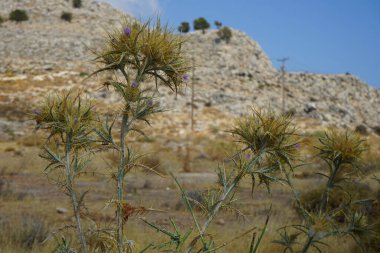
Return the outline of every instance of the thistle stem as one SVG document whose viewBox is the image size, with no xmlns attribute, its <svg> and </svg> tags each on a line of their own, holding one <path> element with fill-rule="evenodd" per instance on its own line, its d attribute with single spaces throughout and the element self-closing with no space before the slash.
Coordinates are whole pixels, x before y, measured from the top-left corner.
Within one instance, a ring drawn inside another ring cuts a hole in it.
<svg viewBox="0 0 380 253">
<path fill-rule="evenodd" d="M 123 112 L 122 122 L 120 136 L 120 163 L 117 176 L 117 195 L 118 199 L 117 206 L 117 211 L 116 215 L 118 231 L 117 236 L 118 234 L 118 252 L 121 253 L 123 252 L 123 229 L 124 225 L 123 220 L 122 206 L 123 198 L 123 185 L 125 173 L 126 159 L 126 147 L 125 143 L 126 131 L 127 131 L 126 127 L 128 119 L 127 113 Z"/>
<path fill-rule="evenodd" d="M 327 208 L 329 194 L 330 192 L 334 186 L 335 179 L 338 173 L 340 167 L 340 163 L 338 161 L 336 164 L 334 160 L 332 163 L 333 172 L 331 176 L 330 176 L 326 185 L 326 188 L 322 196 L 321 201 L 320 208 L 320 212 L 326 212 L 326 208 Z"/>
<path fill-rule="evenodd" d="M 301 252 L 302 253 L 306 253 L 312 244 L 314 238 L 314 234 L 313 236 L 308 237 L 308 239 L 305 245 L 304 246 L 304 247 Z"/>
<path fill-rule="evenodd" d="M 216 216 L 223 204 L 226 199 L 228 198 L 240 181 L 248 171 L 256 165 L 257 161 L 259 161 L 261 157 L 266 151 L 267 150 L 262 150 L 250 163 L 249 165 L 242 169 L 239 173 L 234 179 L 230 186 L 227 188 L 219 199 L 217 204 L 213 207 L 209 214 L 207 219 L 204 223 L 200 231 L 200 233 L 201 239 L 211 223 Z M 186 252 L 191 252 L 195 245 L 193 244 L 188 247 L 188 248 Z"/>
<path fill-rule="evenodd" d="M 81 242 L 82 252 L 85 253 L 87 252 L 87 249 L 86 242 L 81 224 L 80 213 L 80 209 L 79 204 L 77 200 L 75 191 L 73 189 L 73 176 L 71 168 L 70 156 L 71 148 L 72 135 L 71 133 L 67 133 L 66 137 L 65 156 L 65 166 L 66 176 L 67 186 L 66 186 L 70 194 L 70 195 L 72 202 L 73 209 L 76 221 L 77 232 Z"/>
<path fill-rule="evenodd" d="M 204 234 L 208 227 L 211 223 L 220 209 L 222 205 L 226 199 L 231 193 L 237 185 L 242 177 L 245 173 L 239 173 L 239 175 L 237 175 L 233 182 L 227 190 L 220 198 L 217 205 L 214 207 L 208 216 L 207 220 L 206 221 L 202 227 L 201 231 L 202 235 Z"/>
<path fill-rule="evenodd" d="M 201 230 L 202 234 L 204 234 L 210 224 L 213 220 L 226 199 L 229 197 L 244 175 L 246 175 L 247 171 L 254 167 L 261 157 L 261 155 L 265 153 L 265 150 L 262 150 L 252 161 L 247 167 L 243 168 L 239 173 L 234 179 L 230 186 L 227 188 L 219 199 L 218 203 L 214 206 L 209 215 Z"/>
</svg>

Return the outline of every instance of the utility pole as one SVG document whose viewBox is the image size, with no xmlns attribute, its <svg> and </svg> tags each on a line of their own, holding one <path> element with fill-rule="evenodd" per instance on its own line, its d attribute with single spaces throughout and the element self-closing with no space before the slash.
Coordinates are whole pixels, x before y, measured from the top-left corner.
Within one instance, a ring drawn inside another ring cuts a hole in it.
<svg viewBox="0 0 380 253">
<path fill-rule="evenodd" d="M 194 102 L 195 92 L 195 60 L 193 56 L 192 59 L 192 75 L 191 94 L 191 132 L 187 134 L 186 149 L 185 159 L 184 164 L 184 169 L 183 167 L 184 172 L 191 172 L 190 162 L 191 158 L 190 139 L 191 141 L 194 131 L 194 112 L 195 106 Z M 191 144 L 193 144 L 192 141 L 191 142 Z"/>
<path fill-rule="evenodd" d="M 285 76 L 286 70 L 285 65 L 286 63 L 289 59 L 289 57 L 285 57 L 285 58 L 278 59 L 279 62 L 281 62 L 280 72 L 281 72 L 280 80 L 281 84 L 282 102 L 282 113 L 285 113 L 285 92 L 284 88 L 285 82 Z"/>
<path fill-rule="evenodd" d="M 192 79 L 191 96 L 191 131 L 193 134 L 194 130 L 194 105 L 195 107 L 194 100 L 194 96 L 195 90 L 194 92 L 195 82 L 195 60 L 193 56 L 192 59 Z"/>
</svg>

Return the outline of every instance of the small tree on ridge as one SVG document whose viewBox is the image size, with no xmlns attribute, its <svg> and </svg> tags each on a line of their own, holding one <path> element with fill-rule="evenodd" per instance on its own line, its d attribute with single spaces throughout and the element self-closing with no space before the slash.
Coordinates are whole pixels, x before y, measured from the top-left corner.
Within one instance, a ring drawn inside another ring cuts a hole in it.
<svg viewBox="0 0 380 253">
<path fill-rule="evenodd" d="M 202 17 L 195 19 L 193 23 L 194 29 L 195 30 L 202 30 L 203 35 L 204 34 L 206 29 L 207 29 L 211 26 L 210 25 L 206 19 Z"/>
</svg>

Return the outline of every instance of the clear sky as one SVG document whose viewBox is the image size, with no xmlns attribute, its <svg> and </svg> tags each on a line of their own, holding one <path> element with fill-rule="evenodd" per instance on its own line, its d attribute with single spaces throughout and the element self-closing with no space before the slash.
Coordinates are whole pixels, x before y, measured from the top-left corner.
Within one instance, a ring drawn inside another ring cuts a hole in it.
<svg viewBox="0 0 380 253">
<path fill-rule="evenodd" d="M 370 85 L 380 88 L 380 0 L 225 0 L 102 0 L 144 19 L 158 12 L 162 20 L 176 29 L 182 21 L 187 21 L 192 25 L 194 18 L 205 17 L 213 27 L 215 19 L 220 21 L 225 25 L 243 31 L 258 42 L 272 61 L 275 67 L 280 67 L 277 59 L 285 57 L 290 58 L 286 66 L 288 71 L 302 71 L 322 73 L 344 73 L 348 72 L 359 77 Z"/>
</svg>

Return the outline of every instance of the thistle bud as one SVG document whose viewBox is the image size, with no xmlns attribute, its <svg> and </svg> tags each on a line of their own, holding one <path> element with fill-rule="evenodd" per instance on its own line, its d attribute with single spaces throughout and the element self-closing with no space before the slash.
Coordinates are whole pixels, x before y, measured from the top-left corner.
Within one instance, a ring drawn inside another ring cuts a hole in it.
<svg viewBox="0 0 380 253">
<path fill-rule="evenodd" d="M 124 31 L 124 35 L 128 37 L 131 35 L 131 29 L 129 27 L 125 27 L 123 33 Z"/>
<path fill-rule="evenodd" d="M 138 88 L 139 84 L 137 81 L 133 81 L 131 85 L 132 88 Z"/>
</svg>

